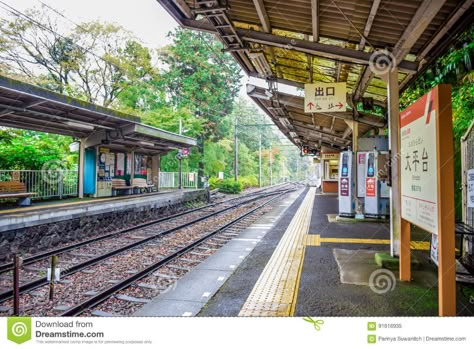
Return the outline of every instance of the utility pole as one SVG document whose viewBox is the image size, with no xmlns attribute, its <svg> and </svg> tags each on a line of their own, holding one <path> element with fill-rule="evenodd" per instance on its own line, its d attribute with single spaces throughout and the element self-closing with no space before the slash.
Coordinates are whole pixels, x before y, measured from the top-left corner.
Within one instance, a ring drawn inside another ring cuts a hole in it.
<svg viewBox="0 0 474 349">
<path fill-rule="evenodd" d="M 260 128 L 259 141 L 259 187 L 262 187 L 262 135 L 261 130 Z"/>
<path fill-rule="evenodd" d="M 181 190 L 182 188 L 182 158 L 181 149 L 179 150 L 178 151 L 177 157 L 178 161 L 178 189 Z M 182 119 L 180 116 L 179 121 L 179 135 L 182 135 Z"/>
<path fill-rule="evenodd" d="M 272 156 L 272 145 L 270 142 L 269 162 L 270 162 L 269 174 L 270 176 L 270 186 L 274 185 L 273 184 L 273 175 L 272 170 L 273 172 L 272 167 L 273 163 Z"/>
<path fill-rule="evenodd" d="M 234 179 L 237 183 L 238 179 L 238 117 L 236 114 L 235 118 L 234 127 Z"/>
</svg>

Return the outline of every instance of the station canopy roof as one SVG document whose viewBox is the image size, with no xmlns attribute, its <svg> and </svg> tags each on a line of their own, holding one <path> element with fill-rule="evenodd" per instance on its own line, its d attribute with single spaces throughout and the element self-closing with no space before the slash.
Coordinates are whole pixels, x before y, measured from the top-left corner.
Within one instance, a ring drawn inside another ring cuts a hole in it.
<svg viewBox="0 0 474 349">
<path fill-rule="evenodd" d="M 224 50 L 229 51 L 248 76 L 266 79 L 269 83 L 269 91 L 253 85 L 247 87 L 249 96 L 268 114 L 287 137 L 297 145 L 312 143 L 340 149 L 351 144 L 351 129 L 344 120 L 359 120 L 359 135 L 363 134 L 373 127 L 385 128 L 387 123 L 384 118 L 356 113 L 354 105 L 364 99 L 385 109 L 387 97 L 386 83 L 370 69 L 370 63 L 382 53 L 398 66 L 399 85 L 402 90 L 428 63 L 442 54 L 454 37 L 473 21 L 472 0 L 294 0 L 288 1 L 270 0 L 157 0 L 183 27 L 215 33 L 224 45 Z M 325 82 L 346 82 L 348 113 L 304 113 L 302 98 L 278 93 L 275 88 L 275 81 L 302 89 L 306 83 Z"/>
<path fill-rule="evenodd" d="M 70 136 L 79 139 L 85 139 L 86 147 L 98 145 L 109 146 L 113 148 L 155 154 L 165 153 L 174 149 L 196 146 L 196 139 L 176 134 L 140 123 L 139 118 L 53 92 L 31 85 L 4 77 L 0 77 L 0 126 L 32 130 Z"/>
</svg>

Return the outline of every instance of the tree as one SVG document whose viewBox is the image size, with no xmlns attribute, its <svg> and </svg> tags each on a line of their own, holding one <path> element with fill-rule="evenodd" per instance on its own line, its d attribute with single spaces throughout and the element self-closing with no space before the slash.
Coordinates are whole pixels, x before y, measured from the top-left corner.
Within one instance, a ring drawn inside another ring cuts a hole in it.
<svg viewBox="0 0 474 349">
<path fill-rule="evenodd" d="M 198 138 L 200 158 L 198 165 L 198 177 L 204 176 L 204 168 L 205 140 L 211 140 L 216 141 L 223 137 L 228 131 L 228 125 L 220 121 L 232 111 L 233 100 L 238 93 L 240 86 L 240 69 L 229 55 L 222 53 L 222 46 L 212 35 L 179 28 L 168 35 L 174 40 L 171 45 L 160 51 L 160 58 L 166 66 L 166 70 L 162 75 L 162 81 L 172 105 L 178 108 L 186 108 L 198 117 L 203 119 L 203 132 Z"/>
<path fill-rule="evenodd" d="M 128 32 L 118 25 L 95 21 L 79 24 L 70 33 L 62 32 L 56 17 L 52 17 L 46 10 L 30 9 L 24 15 L 20 13 L 12 13 L 10 21 L 3 21 L 0 25 L 0 61 L 4 73 L 22 76 L 29 81 L 57 92 L 80 98 L 106 107 L 111 106 L 123 91 L 141 81 L 154 78 L 156 72 L 151 63 L 151 55 L 148 49 L 144 47 Z"/>
</svg>

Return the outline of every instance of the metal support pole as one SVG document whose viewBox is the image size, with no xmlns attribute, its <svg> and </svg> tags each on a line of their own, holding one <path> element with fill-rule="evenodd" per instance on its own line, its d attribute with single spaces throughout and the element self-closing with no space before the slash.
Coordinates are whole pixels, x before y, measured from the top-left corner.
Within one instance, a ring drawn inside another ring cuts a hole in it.
<svg viewBox="0 0 474 349">
<path fill-rule="evenodd" d="M 262 136 L 261 131 L 260 129 L 259 140 L 259 187 L 262 187 Z"/>
<path fill-rule="evenodd" d="M 234 128 L 234 180 L 237 181 L 238 181 L 238 118 L 236 115 L 235 119 Z"/>
<path fill-rule="evenodd" d="M 273 173 L 272 165 L 273 167 L 272 154 L 272 145 L 270 145 L 269 159 L 270 165 L 269 171 L 270 179 L 270 186 L 274 185 L 273 184 L 273 175 L 272 171 Z"/>
<path fill-rule="evenodd" d="M 400 256 L 401 230 L 401 189 L 399 173 L 400 173 L 400 163 L 399 159 L 400 149 L 400 127 L 399 102 L 398 68 L 394 67 L 388 71 L 382 77 L 387 83 L 389 126 L 389 147 L 391 154 L 391 172 L 390 205 L 391 209 L 390 230 L 391 245 L 390 250 L 392 256 Z"/>
<path fill-rule="evenodd" d="M 178 189 L 181 190 L 182 188 L 182 159 L 180 155 L 178 158 Z"/>
<path fill-rule="evenodd" d="M 79 150 L 78 169 L 78 197 L 83 199 L 84 195 L 84 182 L 85 158 L 84 153 L 85 155 L 85 147 L 86 139 L 81 139 L 80 142 Z"/>
</svg>

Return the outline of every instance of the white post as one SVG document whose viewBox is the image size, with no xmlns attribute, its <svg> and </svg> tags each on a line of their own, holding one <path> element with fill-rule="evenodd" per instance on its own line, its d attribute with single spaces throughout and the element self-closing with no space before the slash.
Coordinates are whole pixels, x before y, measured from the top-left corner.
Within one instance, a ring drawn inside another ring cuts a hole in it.
<svg viewBox="0 0 474 349">
<path fill-rule="evenodd" d="M 83 199 L 84 195 L 84 179 L 85 159 L 85 155 L 84 157 L 85 149 L 85 145 L 86 139 L 81 139 L 80 142 L 79 150 L 78 169 L 78 197 Z"/>
</svg>

